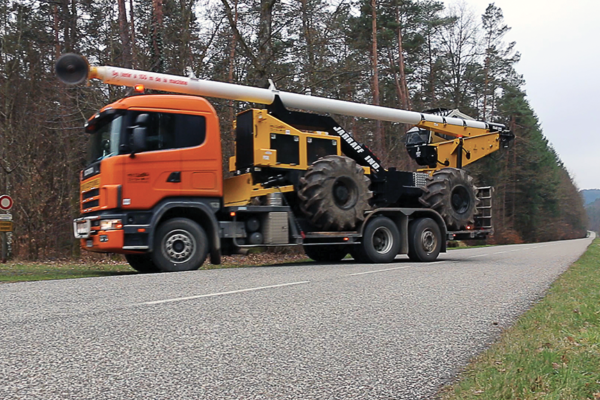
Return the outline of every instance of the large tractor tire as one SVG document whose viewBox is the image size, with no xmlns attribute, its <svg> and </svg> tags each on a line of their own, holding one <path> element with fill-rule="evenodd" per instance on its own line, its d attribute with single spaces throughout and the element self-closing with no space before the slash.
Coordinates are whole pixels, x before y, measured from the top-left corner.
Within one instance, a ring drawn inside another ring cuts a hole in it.
<svg viewBox="0 0 600 400">
<path fill-rule="evenodd" d="M 474 224 L 474 217 L 476 213 L 476 208 L 479 201 L 477 197 L 477 190 L 473 183 L 473 178 L 467 174 L 463 169 L 446 168 L 435 172 L 428 180 L 424 189 L 424 193 L 419 200 L 424 206 L 435 210 L 443 217 L 449 230 L 463 230 L 468 225 Z"/>
<path fill-rule="evenodd" d="M 300 180 L 298 195 L 301 209 L 315 228 L 326 230 L 336 230 L 343 231 L 352 229 L 365 218 L 365 213 L 370 207 L 368 203 L 373 194 L 369 190 L 370 180 L 364 174 L 363 168 L 350 158 L 342 156 L 326 156 L 318 160 L 311 165 L 304 176 Z"/>
</svg>

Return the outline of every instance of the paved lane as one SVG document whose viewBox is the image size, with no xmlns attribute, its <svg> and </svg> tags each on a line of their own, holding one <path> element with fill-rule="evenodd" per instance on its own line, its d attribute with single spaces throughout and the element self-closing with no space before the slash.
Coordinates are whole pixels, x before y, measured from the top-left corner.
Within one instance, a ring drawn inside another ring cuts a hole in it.
<svg viewBox="0 0 600 400">
<path fill-rule="evenodd" d="M 365 265 L 348 261 L 333 265 L 299 264 L 269 267 L 217 270 L 157 275 L 138 275 L 0 285 L 0 398 L 16 399 L 427 399 L 475 354 L 497 337 L 498 333 L 543 294 L 550 283 L 584 252 L 591 239 L 449 251 L 435 263 L 419 264 L 400 257 L 395 264 Z"/>
</svg>

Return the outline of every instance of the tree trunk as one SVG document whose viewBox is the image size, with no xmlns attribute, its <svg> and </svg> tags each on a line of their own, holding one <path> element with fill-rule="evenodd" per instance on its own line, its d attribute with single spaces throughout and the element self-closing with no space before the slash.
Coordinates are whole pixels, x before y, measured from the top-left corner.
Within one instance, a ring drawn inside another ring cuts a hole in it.
<svg viewBox="0 0 600 400">
<path fill-rule="evenodd" d="M 151 70 L 154 72 L 164 72 L 163 47 L 163 37 L 162 33 L 163 29 L 163 4 L 162 0 L 153 0 L 153 9 L 151 37 L 152 44 L 151 53 Z"/>
<path fill-rule="evenodd" d="M 372 46 L 371 53 L 373 77 L 372 83 L 373 99 L 373 105 L 380 106 L 379 78 L 378 67 L 378 56 L 377 33 L 377 0 L 371 0 L 372 24 Z M 378 153 L 383 155 L 383 150 L 384 142 L 382 125 L 381 121 L 377 120 L 376 125 L 375 139 L 374 143 Z"/>
<path fill-rule="evenodd" d="M 236 51 L 237 41 L 237 37 L 234 31 L 232 29 L 232 35 L 230 45 L 230 49 L 228 71 L 228 82 L 233 84 Z M 234 101 L 229 101 L 229 121 L 233 121 L 235 117 Z M 237 27 L 238 19 L 238 4 L 237 0 L 235 0 L 234 7 L 234 23 Z"/>
<path fill-rule="evenodd" d="M 400 10 L 398 6 L 396 6 L 397 39 L 398 41 L 398 57 L 399 75 L 398 89 L 400 97 L 400 105 L 402 109 L 409 110 L 411 109 L 406 78 L 405 73 L 405 64 L 403 52 L 403 47 L 402 32 L 400 16 Z"/>
<path fill-rule="evenodd" d="M 132 68 L 132 63 L 131 50 L 129 28 L 127 17 L 125 4 L 125 0 L 118 0 L 119 18 L 119 29 L 120 37 L 122 45 L 122 66 L 125 68 Z"/>
<path fill-rule="evenodd" d="M 59 38 L 59 22 L 58 5 L 55 4 L 53 8 L 53 23 L 55 52 L 55 59 L 59 58 L 61 54 L 61 46 Z"/>
<path fill-rule="evenodd" d="M 434 64 L 432 47 L 431 40 L 431 35 L 428 35 L 428 50 L 429 72 L 429 84 L 430 102 L 432 106 L 436 102 L 435 87 L 435 68 Z"/>
<path fill-rule="evenodd" d="M 258 36 L 258 40 L 257 71 L 256 81 L 259 87 L 268 87 L 268 70 L 273 58 L 272 39 L 272 16 L 273 8 L 277 0 L 261 0 L 260 5 L 260 15 Z"/>
<path fill-rule="evenodd" d="M 486 120 L 487 116 L 487 99 L 488 95 L 489 75 L 489 69 L 490 59 L 489 54 L 487 54 L 484 63 L 484 77 L 483 100 L 483 113 L 482 117 L 484 121 Z"/>
<path fill-rule="evenodd" d="M 69 27 L 70 27 L 70 16 L 68 0 L 62 0 L 61 3 L 63 23 L 63 30 L 64 50 L 67 52 L 73 52 L 72 46 Z"/>
<path fill-rule="evenodd" d="M 137 60 L 136 45 L 135 36 L 134 9 L 133 0 L 130 0 L 130 28 L 131 26 L 130 35 L 131 35 L 130 40 L 131 53 L 132 67 L 137 67 Z"/>
<path fill-rule="evenodd" d="M 303 31 L 306 43 L 306 49 L 308 61 L 308 65 L 306 67 L 306 80 L 305 85 L 309 90 L 311 94 L 315 93 L 315 60 L 312 27 L 308 6 L 308 0 L 300 0 L 301 2 Z"/>
</svg>

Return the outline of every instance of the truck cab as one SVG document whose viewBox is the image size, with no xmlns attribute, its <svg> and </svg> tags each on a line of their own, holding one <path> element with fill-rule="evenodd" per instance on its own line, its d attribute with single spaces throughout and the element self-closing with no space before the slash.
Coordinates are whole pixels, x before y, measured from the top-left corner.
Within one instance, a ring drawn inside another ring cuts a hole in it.
<svg viewBox="0 0 600 400">
<path fill-rule="evenodd" d="M 100 252 L 147 251 L 150 247 L 153 223 L 163 213 L 177 209 L 177 204 L 188 202 L 192 199 L 199 204 L 196 208 L 205 218 L 212 219 L 222 204 L 223 186 L 220 131 L 217 115 L 211 104 L 201 97 L 180 95 L 139 95 L 122 99 L 106 106 L 87 121 L 85 131 L 91 135 L 87 164 L 80 177 L 80 201 L 82 218 L 75 221 L 75 231 L 85 249 Z"/>
</svg>

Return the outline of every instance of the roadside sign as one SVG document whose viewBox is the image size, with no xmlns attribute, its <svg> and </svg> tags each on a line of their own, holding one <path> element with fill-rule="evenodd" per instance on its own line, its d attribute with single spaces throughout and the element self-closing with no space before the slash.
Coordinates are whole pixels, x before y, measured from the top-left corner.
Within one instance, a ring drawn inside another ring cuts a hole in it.
<svg viewBox="0 0 600 400">
<path fill-rule="evenodd" d="M 12 232 L 13 230 L 13 222 L 11 221 L 0 221 L 0 232 Z"/>
<path fill-rule="evenodd" d="M 0 196 L 0 209 L 5 210 L 9 210 L 11 209 L 13 205 L 13 201 L 11 197 L 7 195 L 4 195 Z"/>
<path fill-rule="evenodd" d="M 0 214 L 0 221 L 12 221 L 12 214 Z"/>
</svg>

